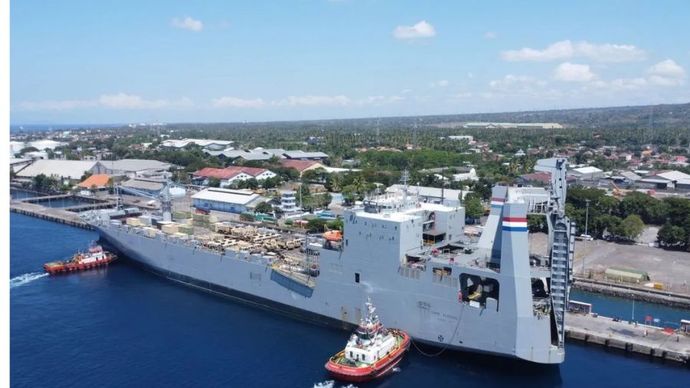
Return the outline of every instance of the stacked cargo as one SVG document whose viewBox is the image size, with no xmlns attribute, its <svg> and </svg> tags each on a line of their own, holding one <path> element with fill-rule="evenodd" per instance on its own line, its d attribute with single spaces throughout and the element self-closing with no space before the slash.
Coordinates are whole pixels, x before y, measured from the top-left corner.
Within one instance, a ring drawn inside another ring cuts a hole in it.
<svg viewBox="0 0 690 388">
<path fill-rule="evenodd" d="M 126 219 L 126 223 L 128 226 L 132 226 L 136 227 L 138 226 L 142 226 L 142 224 L 139 218 L 131 217 Z"/>
<path fill-rule="evenodd" d="M 210 216 L 206 214 L 198 214 L 196 213 L 192 215 L 193 223 L 195 226 L 208 227 L 209 227 L 210 221 Z"/>
<path fill-rule="evenodd" d="M 193 225 L 183 224 L 179 224 L 178 227 L 178 232 L 190 235 L 194 233 L 194 227 Z"/>
<path fill-rule="evenodd" d="M 161 225 L 161 229 L 164 233 L 169 234 L 173 234 L 178 233 L 178 224 L 174 223 L 167 223 Z"/>
<path fill-rule="evenodd" d="M 177 220 L 183 219 L 187 219 L 191 217 L 191 212 L 187 211 L 175 211 L 174 213 L 173 211 L 172 217 Z"/>
<path fill-rule="evenodd" d="M 158 232 L 156 228 L 150 227 L 145 227 L 143 228 L 145 236 L 152 238 L 156 236 Z"/>
<path fill-rule="evenodd" d="M 138 217 L 138 218 L 141 224 L 141 225 L 150 226 L 152 225 L 152 219 L 150 215 L 142 215 Z"/>
</svg>

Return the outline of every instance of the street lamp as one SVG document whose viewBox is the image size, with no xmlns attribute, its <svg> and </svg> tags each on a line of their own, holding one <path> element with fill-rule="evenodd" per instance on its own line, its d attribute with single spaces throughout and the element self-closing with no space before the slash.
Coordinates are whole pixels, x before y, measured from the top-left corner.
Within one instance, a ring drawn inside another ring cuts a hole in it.
<svg viewBox="0 0 690 388">
<path fill-rule="evenodd" d="M 585 235 L 589 236 L 588 235 L 588 220 L 589 208 L 590 200 L 588 199 L 586 199 L 586 214 L 585 231 Z"/>
</svg>

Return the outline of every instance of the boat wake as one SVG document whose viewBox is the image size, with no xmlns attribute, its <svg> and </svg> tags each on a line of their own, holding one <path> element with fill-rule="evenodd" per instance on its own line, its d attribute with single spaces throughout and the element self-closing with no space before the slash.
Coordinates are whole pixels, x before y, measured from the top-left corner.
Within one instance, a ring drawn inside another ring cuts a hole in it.
<svg viewBox="0 0 690 388">
<path fill-rule="evenodd" d="M 315 383 L 313 387 L 316 388 L 332 388 L 336 387 L 335 382 L 334 380 L 326 380 L 326 381 Z M 341 388 L 356 388 L 358 387 L 352 384 L 348 384 L 347 386 L 342 385 Z"/>
<path fill-rule="evenodd" d="M 44 277 L 49 276 L 49 274 L 40 272 L 36 272 L 32 273 L 28 273 L 20 275 L 10 279 L 10 289 L 24 285 Z"/>
</svg>

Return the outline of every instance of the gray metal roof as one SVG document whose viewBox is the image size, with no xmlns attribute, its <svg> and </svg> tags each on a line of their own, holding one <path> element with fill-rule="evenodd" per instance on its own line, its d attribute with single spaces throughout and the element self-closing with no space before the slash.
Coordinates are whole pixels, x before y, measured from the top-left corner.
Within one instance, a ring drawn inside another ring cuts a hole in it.
<svg viewBox="0 0 690 388">
<path fill-rule="evenodd" d="M 162 190 L 164 186 L 164 182 L 156 180 L 145 179 L 135 178 L 122 182 L 121 185 L 125 187 L 142 190 L 151 191 L 158 191 Z"/>
<path fill-rule="evenodd" d="M 122 160 L 108 161 L 101 161 L 102 164 L 108 169 L 118 172 L 136 172 L 146 170 L 167 170 L 171 167 L 171 163 L 162 162 L 157 160 L 141 159 L 120 159 Z"/>
<path fill-rule="evenodd" d="M 17 176 L 22 177 L 34 177 L 41 174 L 48 176 L 67 178 L 74 180 L 80 180 L 85 171 L 91 171 L 100 163 L 96 161 L 56 160 L 39 159 L 17 172 Z"/>
</svg>

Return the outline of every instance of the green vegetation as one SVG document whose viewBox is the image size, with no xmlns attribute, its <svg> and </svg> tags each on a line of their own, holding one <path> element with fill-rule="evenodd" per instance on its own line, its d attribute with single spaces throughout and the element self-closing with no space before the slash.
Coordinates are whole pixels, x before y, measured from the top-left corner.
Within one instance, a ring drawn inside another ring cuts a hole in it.
<svg viewBox="0 0 690 388">
<path fill-rule="evenodd" d="M 262 202 L 258 204 L 257 204 L 255 208 L 255 212 L 260 213 L 271 214 L 273 211 L 273 206 L 267 202 Z"/>
<path fill-rule="evenodd" d="M 641 232 L 646 224 L 664 225 L 659 233 L 659 241 L 662 246 L 672 248 L 684 248 L 688 246 L 687 236 L 690 229 L 690 200 L 685 198 L 669 197 L 662 200 L 656 199 L 644 193 L 634 192 L 629 194 L 621 200 L 606 195 L 605 190 L 575 186 L 569 189 L 566 207 L 566 214 L 578 224 L 579 233 L 584 233 L 587 200 L 589 200 L 589 215 L 588 234 L 600 238 L 608 236 L 618 239 L 627 240 L 634 240 Z M 674 226 L 689 225 L 682 228 L 684 233 L 673 227 Z"/>
<path fill-rule="evenodd" d="M 464 203 L 465 209 L 465 216 L 475 220 L 479 218 L 484 215 L 484 208 L 481 201 L 480 197 L 476 195 L 467 195 Z"/>
</svg>

